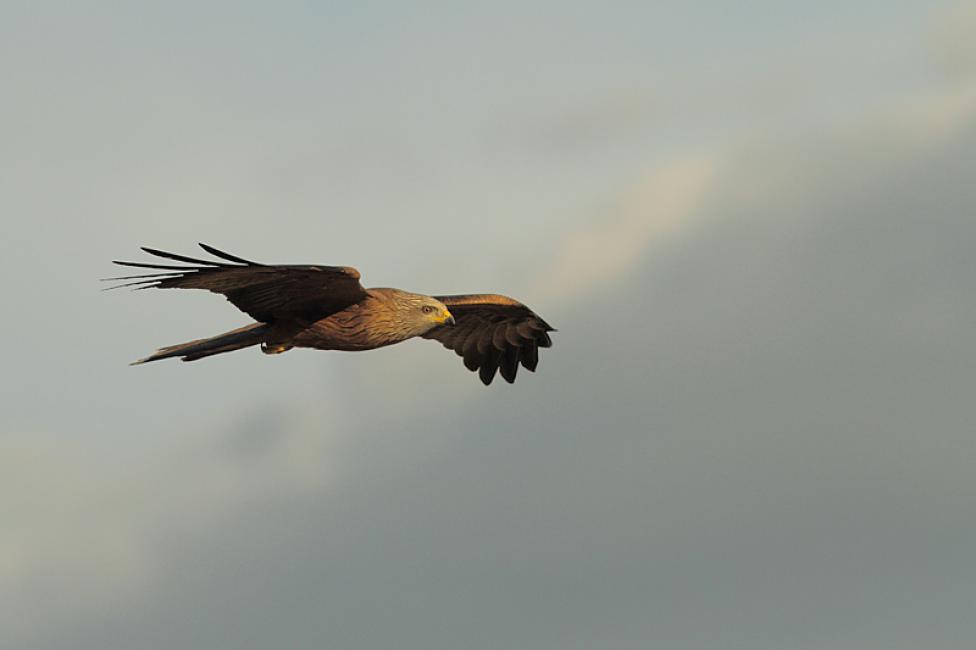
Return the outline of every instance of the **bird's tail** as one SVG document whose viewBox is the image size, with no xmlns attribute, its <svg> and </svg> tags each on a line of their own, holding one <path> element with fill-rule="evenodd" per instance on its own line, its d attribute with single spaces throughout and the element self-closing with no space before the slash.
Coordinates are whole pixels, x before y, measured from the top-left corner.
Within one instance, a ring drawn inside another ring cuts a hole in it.
<svg viewBox="0 0 976 650">
<path fill-rule="evenodd" d="M 157 360 L 175 357 L 181 357 L 183 361 L 192 361 L 213 355 L 228 352 L 263 343 L 270 329 L 269 325 L 262 323 L 255 323 L 209 338 L 196 340 L 181 344 L 164 347 L 147 357 L 134 362 L 130 365 L 135 365 Z"/>
</svg>

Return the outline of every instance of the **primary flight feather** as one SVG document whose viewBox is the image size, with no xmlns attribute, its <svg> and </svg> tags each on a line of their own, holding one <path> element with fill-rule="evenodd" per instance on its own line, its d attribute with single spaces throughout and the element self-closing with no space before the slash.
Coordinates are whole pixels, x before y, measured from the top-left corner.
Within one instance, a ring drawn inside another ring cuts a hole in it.
<svg viewBox="0 0 976 650">
<path fill-rule="evenodd" d="M 133 280 L 116 286 L 205 289 L 222 295 L 256 322 L 220 335 L 162 348 L 135 364 L 179 356 L 186 362 L 259 344 L 266 354 L 276 354 L 297 347 L 331 350 L 361 351 L 378 348 L 416 337 L 435 339 L 461 356 L 467 369 L 477 371 L 483 384 L 490 384 L 497 372 L 509 383 L 514 382 L 519 365 L 534 372 L 538 362 L 538 349 L 552 346 L 548 332 L 555 331 L 541 317 L 515 299 L 495 294 L 428 296 L 390 288 L 363 288 L 358 271 L 353 267 L 310 265 L 266 265 L 247 260 L 201 243 L 201 247 L 218 260 L 203 260 L 149 248 L 141 248 L 149 254 L 184 264 L 179 265 L 117 261 L 112 262 L 124 266 L 152 269 L 153 273 L 115 278 L 109 280 Z"/>
</svg>

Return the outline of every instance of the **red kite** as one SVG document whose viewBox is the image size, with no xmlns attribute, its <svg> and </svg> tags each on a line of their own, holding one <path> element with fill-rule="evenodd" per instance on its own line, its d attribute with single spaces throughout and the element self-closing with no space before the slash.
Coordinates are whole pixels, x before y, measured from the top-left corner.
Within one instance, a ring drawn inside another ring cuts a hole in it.
<svg viewBox="0 0 976 650">
<path fill-rule="evenodd" d="M 519 364 L 534 372 L 538 362 L 538 348 L 551 347 L 551 327 L 528 307 L 509 297 L 493 294 L 427 296 L 390 288 L 365 289 L 359 282 L 360 273 L 353 267 L 310 265 L 267 265 L 249 261 L 201 243 L 200 247 L 221 261 L 202 260 L 148 248 L 141 249 L 152 255 L 188 264 L 184 266 L 115 261 L 115 264 L 163 271 L 150 274 L 113 278 L 109 280 L 137 280 L 118 286 L 205 289 L 222 295 L 257 322 L 217 336 L 162 348 L 135 364 L 175 357 L 190 361 L 259 344 L 265 354 L 278 354 L 294 347 L 354 351 L 368 350 L 390 345 L 418 336 L 437 340 L 463 358 L 464 366 L 478 373 L 485 386 L 491 383 L 497 370 L 509 384 L 515 380 Z"/>
</svg>

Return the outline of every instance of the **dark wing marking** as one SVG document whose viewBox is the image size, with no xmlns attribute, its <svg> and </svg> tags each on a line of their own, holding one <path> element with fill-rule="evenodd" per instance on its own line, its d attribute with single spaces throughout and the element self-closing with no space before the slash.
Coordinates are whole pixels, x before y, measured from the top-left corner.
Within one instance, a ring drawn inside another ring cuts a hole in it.
<svg viewBox="0 0 976 650">
<path fill-rule="evenodd" d="M 455 318 L 456 326 L 438 326 L 422 337 L 437 340 L 463 358 L 464 364 L 470 371 L 478 371 L 481 381 L 486 385 L 490 384 L 498 371 L 509 384 L 514 382 L 520 364 L 530 371 L 535 371 L 538 363 L 538 348 L 553 345 L 547 332 L 556 331 L 525 305 L 508 297 L 494 294 L 435 296 L 435 298 L 445 304 Z"/>
<path fill-rule="evenodd" d="M 268 323 L 292 320 L 314 322 L 360 301 L 366 297 L 366 292 L 359 281 L 360 273 L 352 267 L 309 265 L 266 265 L 252 262 L 219 250 L 205 244 L 199 244 L 203 249 L 222 261 L 203 260 L 149 248 L 141 249 L 149 254 L 191 265 L 185 266 L 118 261 L 112 263 L 126 266 L 158 270 L 158 273 L 112 278 L 108 280 L 137 280 L 116 286 L 204 289 L 223 295 L 238 308 L 258 321 Z"/>
</svg>

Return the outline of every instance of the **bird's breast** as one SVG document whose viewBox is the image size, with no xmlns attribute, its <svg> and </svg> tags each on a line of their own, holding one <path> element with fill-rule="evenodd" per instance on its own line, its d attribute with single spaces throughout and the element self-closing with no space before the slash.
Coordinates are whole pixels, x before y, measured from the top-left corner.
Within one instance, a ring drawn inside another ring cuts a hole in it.
<svg viewBox="0 0 976 650">
<path fill-rule="evenodd" d="M 394 313 L 379 301 L 367 300 L 315 322 L 295 338 L 295 346 L 336 350 L 357 351 L 373 349 L 397 343 L 410 337 L 404 334 L 402 326 L 397 320 Z"/>
</svg>

